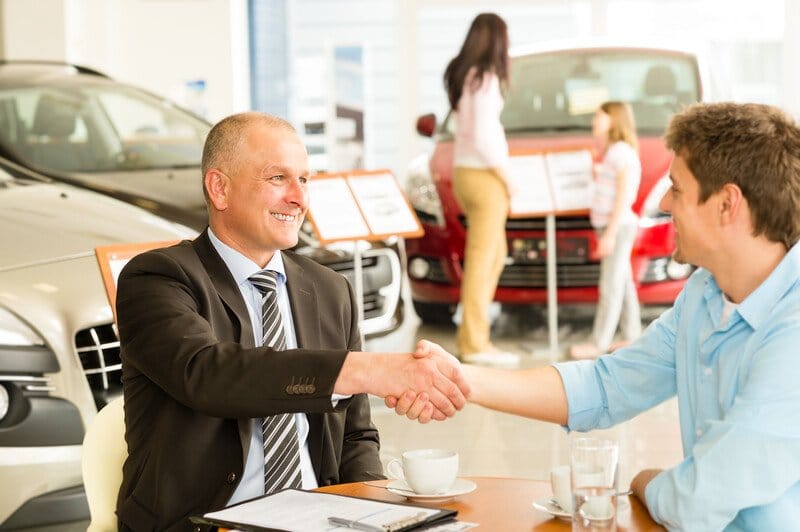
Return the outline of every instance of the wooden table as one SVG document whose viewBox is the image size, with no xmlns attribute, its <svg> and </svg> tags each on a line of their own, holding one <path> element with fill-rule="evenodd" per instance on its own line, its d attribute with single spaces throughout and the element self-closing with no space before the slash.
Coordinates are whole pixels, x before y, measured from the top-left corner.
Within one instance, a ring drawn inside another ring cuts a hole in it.
<svg viewBox="0 0 800 532">
<path fill-rule="evenodd" d="M 477 489 L 471 493 L 463 495 L 450 502 L 430 505 L 438 507 L 458 510 L 458 520 L 480 524 L 477 529 L 491 531 L 565 531 L 571 529 L 571 524 L 567 521 L 553 517 L 547 513 L 536 510 L 532 505 L 533 501 L 551 496 L 550 482 L 524 479 L 484 477 L 465 477 L 477 483 Z M 318 491 L 395 502 L 405 502 L 405 498 L 394 494 L 379 486 L 385 485 L 390 481 L 384 480 L 365 483 L 350 483 L 319 488 Z M 625 511 L 621 512 L 618 529 L 636 532 L 663 531 L 662 527 L 653 521 L 644 505 L 635 497 L 629 496 L 630 510 L 628 517 Z"/>
</svg>

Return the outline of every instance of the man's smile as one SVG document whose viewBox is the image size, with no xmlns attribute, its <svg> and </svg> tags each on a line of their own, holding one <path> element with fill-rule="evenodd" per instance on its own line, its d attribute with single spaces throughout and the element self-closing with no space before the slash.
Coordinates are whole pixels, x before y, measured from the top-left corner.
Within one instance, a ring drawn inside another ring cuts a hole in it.
<svg viewBox="0 0 800 532">
<path fill-rule="evenodd" d="M 295 221 L 297 217 L 296 215 L 292 215 L 280 213 L 272 212 L 271 215 L 275 218 L 281 221 L 287 222 L 291 222 Z"/>
</svg>

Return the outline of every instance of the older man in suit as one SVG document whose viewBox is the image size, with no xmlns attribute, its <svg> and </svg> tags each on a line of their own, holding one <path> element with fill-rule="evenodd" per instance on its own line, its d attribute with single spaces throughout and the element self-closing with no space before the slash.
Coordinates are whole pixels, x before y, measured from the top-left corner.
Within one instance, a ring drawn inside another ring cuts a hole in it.
<svg viewBox="0 0 800 532">
<path fill-rule="evenodd" d="M 286 250 L 295 245 L 308 203 L 306 185 L 309 178 L 306 150 L 292 127 L 281 119 L 259 113 L 244 113 L 224 119 L 209 132 L 203 155 L 204 190 L 209 210 L 209 228 L 195 240 L 139 255 L 126 266 L 119 278 L 117 308 L 123 363 L 126 433 L 129 456 L 124 465 L 117 510 L 121 530 L 192 530 L 187 517 L 287 487 L 306 488 L 382 477 L 378 433 L 372 423 L 366 392 L 379 396 L 422 396 L 408 416 L 422 420 L 443 419 L 463 407 L 468 389 L 455 359 L 437 353 L 425 359 L 408 354 L 362 353 L 353 290 L 341 275 Z"/>
</svg>

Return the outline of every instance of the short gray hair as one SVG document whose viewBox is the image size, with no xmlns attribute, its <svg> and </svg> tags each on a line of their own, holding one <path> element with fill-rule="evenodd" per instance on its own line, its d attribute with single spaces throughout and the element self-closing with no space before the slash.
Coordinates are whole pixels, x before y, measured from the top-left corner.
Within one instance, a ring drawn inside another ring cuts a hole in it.
<svg viewBox="0 0 800 532">
<path fill-rule="evenodd" d="M 203 150 L 201 167 L 203 183 L 203 191 L 207 202 L 209 197 L 204 184 L 206 173 L 214 167 L 227 173 L 233 171 L 238 165 L 240 156 L 247 132 L 250 127 L 257 124 L 270 128 L 281 129 L 296 132 L 295 128 L 287 121 L 279 117 L 256 111 L 249 111 L 228 116 L 217 123 L 208 133 Z"/>
</svg>

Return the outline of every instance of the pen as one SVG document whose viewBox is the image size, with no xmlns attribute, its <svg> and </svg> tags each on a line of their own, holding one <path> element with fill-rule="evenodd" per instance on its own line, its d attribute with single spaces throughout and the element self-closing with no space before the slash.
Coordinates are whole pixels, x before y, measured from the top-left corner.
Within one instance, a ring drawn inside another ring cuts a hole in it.
<svg viewBox="0 0 800 532">
<path fill-rule="evenodd" d="M 333 517 L 328 517 L 329 524 L 335 525 L 335 526 L 361 530 L 371 532 L 385 532 L 385 527 L 374 525 L 356 520 L 351 520 L 344 518 L 331 516 Z"/>
</svg>

